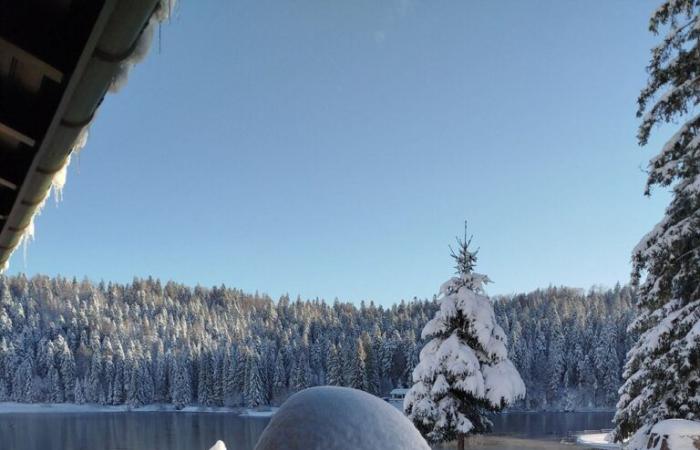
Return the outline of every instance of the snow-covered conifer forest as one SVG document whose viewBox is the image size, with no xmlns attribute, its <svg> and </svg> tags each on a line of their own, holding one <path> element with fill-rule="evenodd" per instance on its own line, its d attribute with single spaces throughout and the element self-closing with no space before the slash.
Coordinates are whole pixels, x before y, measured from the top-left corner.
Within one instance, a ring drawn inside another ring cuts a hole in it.
<svg viewBox="0 0 700 450">
<path fill-rule="evenodd" d="M 382 396 L 395 386 L 411 386 L 411 373 L 423 344 L 419 337 L 422 329 L 438 308 L 435 299 L 403 301 L 389 307 L 336 301 L 276 299 L 224 287 L 192 288 L 171 282 L 165 284 L 153 279 L 138 279 L 129 284 L 99 283 L 41 276 L 30 278 L 21 275 L 0 278 L 0 401 L 145 405 L 155 403 L 171 403 L 175 405 L 250 406 L 280 403 L 291 393 L 310 386 L 326 384 L 351 386 Z M 495 314 L 508 339 L 508 353 L 526 383 L 527 397 L 515 407 L 563 409 L 614 406 L 626 352 L 635 338 L 624 332 L 633 315 L 631 289 L 619 286 L 612 289 L 583 290 L 553 287 L 511 297 L 493 297 Z"/>
</svg>

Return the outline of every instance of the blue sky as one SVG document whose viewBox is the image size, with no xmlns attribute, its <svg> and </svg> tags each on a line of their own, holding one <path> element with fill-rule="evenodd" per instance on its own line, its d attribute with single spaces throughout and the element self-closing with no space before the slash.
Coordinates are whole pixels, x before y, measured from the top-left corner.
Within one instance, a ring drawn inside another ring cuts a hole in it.
<svg viewBox="0 0 700 450">
<path fill-rule="evenodd" d="M 107 97 L 92 127 L 88 146 L 72 165 L 61 205 L 50 203 L 37 221 L 37 238 L 29 247 L 26 261 L 18 250 L 9 270 L 121 281 L 151 275 L 190 284 L 224 284 L 252 291 L 354 301 L 371 300 L 388 305 L 403 298 L 430 297 L 453 272 L 448 247 L 467 218 L 480 250 L 479 268 L 495 281 L 487 291 L 500 294 L 562 284 L 581 287 L 627 281 L 631 248 L 661 216 L 667 195 L 643 198 L 644 166 L 662 142 L 663 132 L 643 150 L 636 145 L 635 99 L 646 78 L 644 67 L 655 38 L 646 31 L 647 18 L 657 2 L 621 1 L 356 1 L 182 0 L 145 62 L 135 68 L 125 89 Z"/>
</svg>

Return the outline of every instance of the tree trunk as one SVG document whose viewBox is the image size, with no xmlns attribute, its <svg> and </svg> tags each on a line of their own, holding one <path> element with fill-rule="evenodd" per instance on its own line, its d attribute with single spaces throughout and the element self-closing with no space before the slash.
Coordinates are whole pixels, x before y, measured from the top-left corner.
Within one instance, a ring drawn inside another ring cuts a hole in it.
<svg viewBox="0 0 700 450">
<path fill-rule="evenodd" d="M 458 443 L 457 448 L 459 450 L 464 450 L 465 448 L 465 438 L 464 434 L 460 433 L 458 435 L 457 445 Z"/>
</svg>

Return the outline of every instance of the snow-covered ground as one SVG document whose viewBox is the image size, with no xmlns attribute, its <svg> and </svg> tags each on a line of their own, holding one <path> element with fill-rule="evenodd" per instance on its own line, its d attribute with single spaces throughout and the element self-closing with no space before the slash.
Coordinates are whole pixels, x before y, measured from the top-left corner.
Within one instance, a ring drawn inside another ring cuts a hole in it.
<svg viewBox="0 0 700 450">
<path fill-rule="evenodd" d="M 620 445 L 616 443 L 610 442 L 610 437 L 609 433 L 605 432 L 600 432 L 596 433 L 589 433 L 577 435 L 576 443 L 603 449 L 615 449 L 620 448 Z"/>
<path fill-rule="evenodd" d="M 629 440 L 625 442 L 626 447 L 634 449 L 640 448 L 658 450 L 656 449 L 669 448 L 679 450 L 693 450 L 697 448 L 695 442 L 700 440 L 700 422 L 680 419 L 670 419 L 659 422 L 650 429 L 642 429 Z M 577 436 L 577 443 L 602 449 L 616 449 L 621 448 L 620 444 L 610 442 L 610 437 L 609 433 L 588 433 Z"/>
<path fill-rule="evenodd" d="M 271 408 L 261 410 L 249 409 L 244 410 L 240 415 L 246 417 L 272 417 L 276 413 L 279 408 L 277 407 L 269 407 Z"/>
<path fill-rule="evenodd" d="M 237 414 L 242 416 L 259 418 L 270 417 L 277 411 L 278 407 L 271 407 L 262 409 L 187 406 L 177 411 L 173 405 L 165 404 L 156 404 L 133 408 L 123 405 L 111 406 L 88 404 L 74 404 L 70 403 L 50 404 L 39 403 L 31 404 L 27 403 L 5 402 L 0 402 L 0 414 L 37 413 L 107 413 L 126 412 L 130 411 L 135 412 L 175 412 L 198 413 L 222 413 Z"/>
<path fill-rule="evenodd" d="M 227 450 L 227 449 L 224 442 L 220 440 L 219 440 L 208 450 Z"/>
<path fill-rule="evenodd" d="M 669 448 L 675 450 L 694 450 L 698 448 L 697 444 L 700 440 L 700 422 L 681 419 L 668 419 L 657 423 L 650 429 L 642 427 L 631 437 L 627 444 L 629 448 L 634 450 L 639 449 L 661 450 Z"/>
</svg>

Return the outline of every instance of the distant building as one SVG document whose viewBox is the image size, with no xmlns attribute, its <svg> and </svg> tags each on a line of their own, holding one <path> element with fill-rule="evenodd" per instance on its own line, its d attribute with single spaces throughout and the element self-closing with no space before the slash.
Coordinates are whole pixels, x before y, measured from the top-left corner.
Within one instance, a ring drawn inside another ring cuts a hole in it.
<svg viewBox="0 0 700 450">
<path fill-rule="evenodd" d="M 390 400 L 393 401 L 403 401 L 409 389 L 405 388 L 395 388 L 397 389 L 393 389 L 390 393 Z"/>
</svg>

